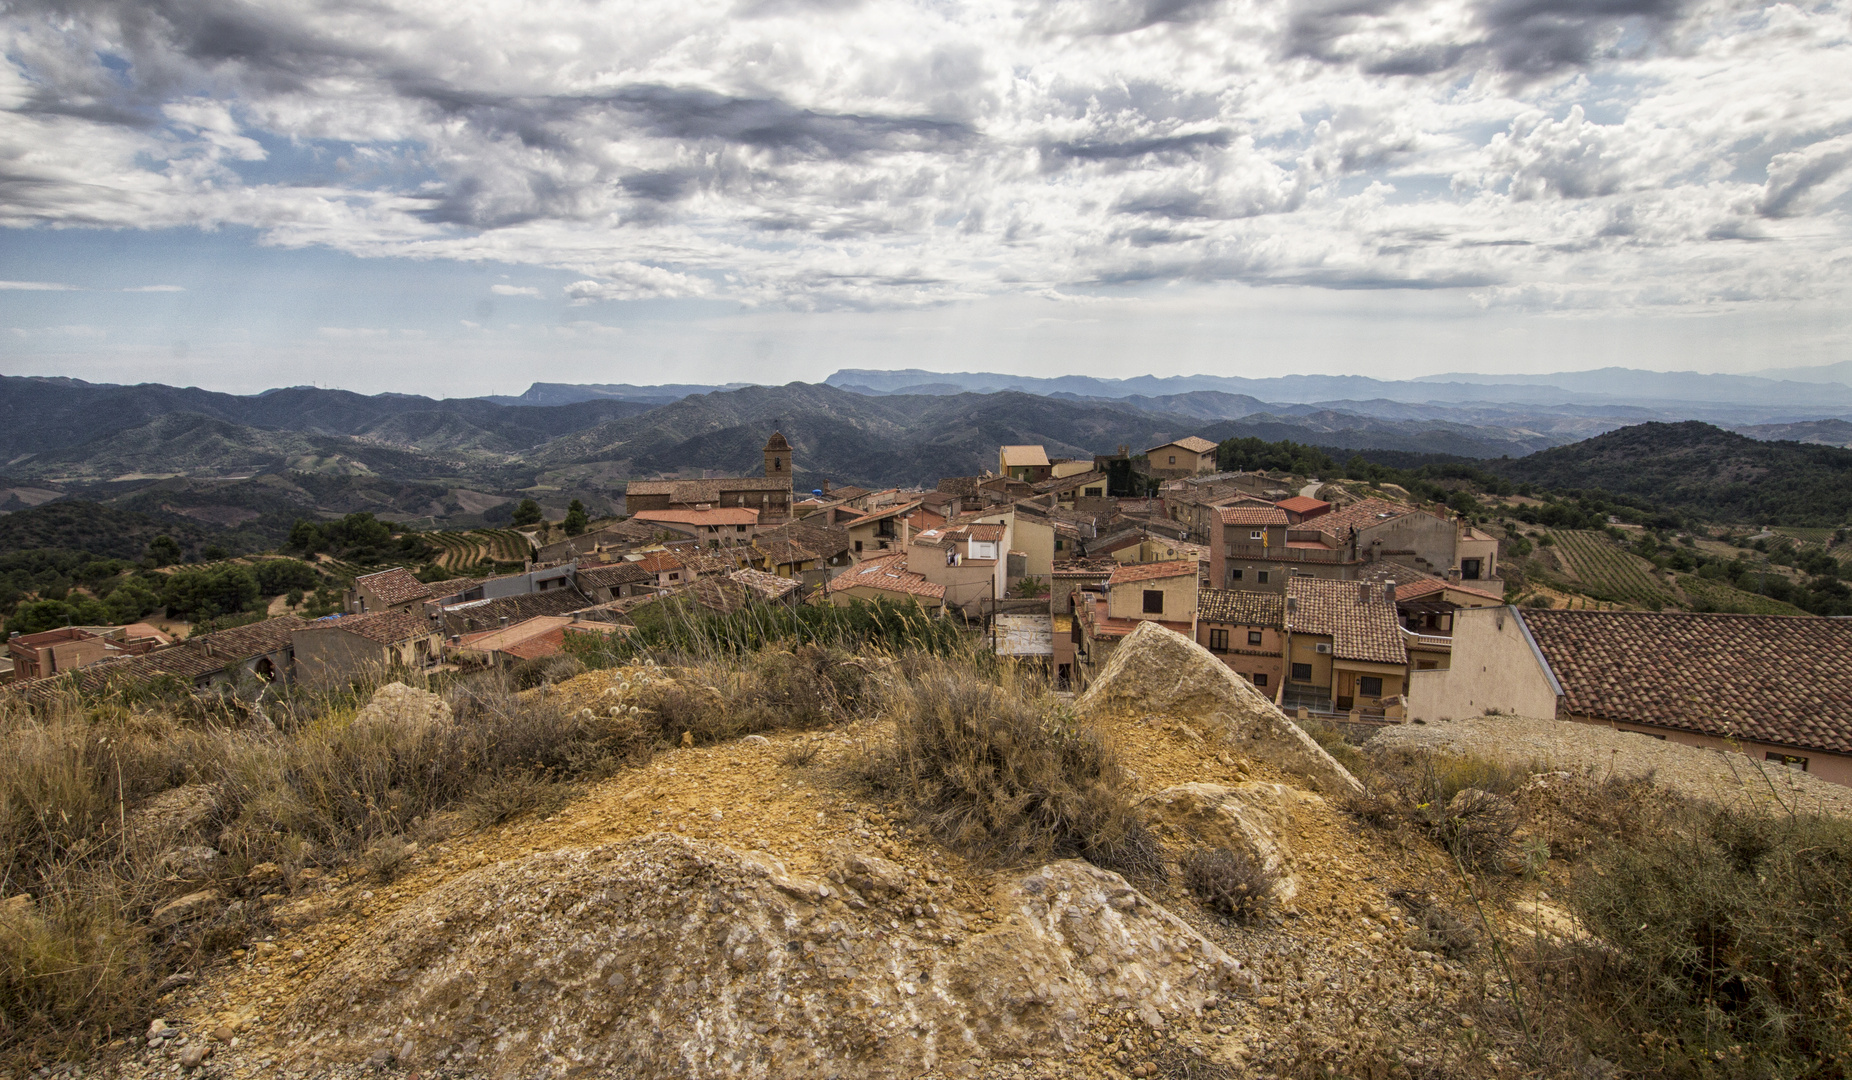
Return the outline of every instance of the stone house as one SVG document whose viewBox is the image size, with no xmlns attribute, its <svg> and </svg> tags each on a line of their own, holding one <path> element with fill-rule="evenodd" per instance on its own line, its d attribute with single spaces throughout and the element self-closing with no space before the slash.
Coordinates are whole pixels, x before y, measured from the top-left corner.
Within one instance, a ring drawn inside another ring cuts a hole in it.
<svg viewBox="0 0 1852 1080">
<path fill-rule="evenodd" d="M 782 434 L 775 431 L 763 449 L 765 476 L 758 478 L 714 478 L 695 480 L 634 480 L 627 485 L 626 508 L 634 517 L 639 512 L 731 507 L 757 509 L 760 523 L 768 525 L 790 520 L 793 502 L 794 450 Z"/>
<path fill-rule="evenodd" d="M 1193 559 L 1165 563 L 1121 564 L 1114 569 L 1098 593 L 1084 590 L 1073 595 L 1074 613 L 1071 634 L 1074 643 L 1075 675 L 1083 688 L 1104 668 L 1117 644 L 1143 621 L 1156 621 L 1194 640 L 1199 590 L 1199 566 Z"/>
<path fill-rule="evenodd" d="M 1189 436 L 1150 448 L 1145 452 L 1148 464 L 1146 469 L 1151 475 L 1165 477 L 1191 476 L 1200 473 L 1212 473 L 1216 471 L 1216 443 L 1197 436 Z"/>
<path fill-rule="evenodd" d="M 1205 589 L 1199 594 L 1196 641 L 1268 696 L 1277 699 L 1284 684 L 1285 618 L 1285 597 L 1281 593 L 1240 590 Z"/>
<path fill-rule="evenodd" d="M 1286 584 L 1284 655 L 1287 679 L 1279 701 L 1284 708 L 1396 718 L 1402 715 L 1409 661 L 1405 633 L 1399 623 L 1392 589 L 1368 581 L 1339 581 L 1297 575 Z"/>
<path fill-rule="evenodd" d="M 640 511 L 631 519 L 696 539 L 702 547 L 712 548 L 748 544 L 759 532 L 759 510 L 749 507 L 698 507 L 693 509 L 659 510 Z"/>
<path fill-rule="evenodd" d="M 914 603 L 932 615 L 943 614 L 945 588 L 908 569 L 906 552 L 897 552 L 889 555 L 867 559 L 832 579 L 827 586 L 828 601 L 835 606 L 848 606 L 856 601 L 869 602 L 883 600 Z"/>
<path fill-rule="evenodd" d="M 291 636 L 298 680 L 310 686 L 331 686 L 347 682 L 372 671 L 419 671 L 435 666 L 442 657 L 442 635 L 438 627 L 422 615 L 397 610 L 366 615 L 351 615 L 319 620 L 293 630 Z"/>
<path fill-rule="evenodd" d="M 1044 447 L 1040 445 L 1004 445 L 999 448 L 997 475 L 1033 486 L 1051 478 L 1053 467 L 1048 458 Z"/>
</svg>

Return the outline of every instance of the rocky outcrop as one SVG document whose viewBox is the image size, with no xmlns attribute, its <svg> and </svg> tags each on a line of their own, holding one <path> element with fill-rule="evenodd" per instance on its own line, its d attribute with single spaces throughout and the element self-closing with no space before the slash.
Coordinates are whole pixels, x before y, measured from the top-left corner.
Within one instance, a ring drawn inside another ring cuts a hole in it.
<svg viewBox="0 0 1852 1080">
<path fill-rule="evenodd" d="M 1184 720 L 1214 742 L 1303 777 L 1324 794 L 1362 793 L 1362 787 L 1350 773 L 1254 687 L 1201 646 L 1155 622 L 1143 622 L 1115 648 L 1103 672 L 1075 704 L 1081 713 L 1099 710 L 1152 714 Z"/>
<path fill-rule="evenodd" d="M 898 1077 L 994 1057 L 1060 1049 L 1083 1032 L 1094 1010 L 1105 1003 L 1159 1026 L 1247 980 L 1239 964 L 1114 874 L 1077 861 L 1056 862 L 1000 886 L 991 910 L 1001 916 L 982 933 L 970 933 L 932 899 L 935 887 L 871 856 L 838 851 L 829 862 L 831 882 L 793 875 L 767 855 L 656 833 L 628 843 L 536 855 L 478 870 L 441 886 L 377 927 L 316 980 L 289 1013 L 289 1041 L 303 1057 L 348 1062 L 397 1060 L 406 1066 L 528 1078 L 594 1072 L 635 1077 Z"/>
<path fill-rule="evenodd" d="M 376 725 L 415 730 L 423 729 L 440 730 L 449 726 L 453 718 L 449 705 L 436 694 L 411 687 L 397 681 L 380 686 L 366 705 L 355 716 L 354 725 L 360 727 Z"/>
<path fill-rule="evenodd" d="M 1163 839 L 1174 848 L 1197 845 L 1235 849 L 1244 852 L 1274 880 L 1273 899 L 1290 902 L 1299 892 L 1290 837 L 1294 808 L 1321 805 L 1319 796 L 1283 785 L 1255 781 L 1232 786 L 1198 783 L 1179 785 L 1148 795 L 1138 804 Z"/>
</svg>

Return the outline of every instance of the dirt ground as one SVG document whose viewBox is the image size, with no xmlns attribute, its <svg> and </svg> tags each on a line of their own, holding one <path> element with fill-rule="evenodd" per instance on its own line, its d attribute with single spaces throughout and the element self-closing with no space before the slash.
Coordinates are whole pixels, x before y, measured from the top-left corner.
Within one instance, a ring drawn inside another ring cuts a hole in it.
<svg viewBox="0 0 1852 1080">
<path fill-rule="evenodd" d="M 278 1036 L 292 1002 L 372 925 L 448 880 L 513 858 L 670 832 L 771 855 L 797 874 L 819 873 L 824 852 L 838 840 L 876 851 L 928 884 L 967 933 L 982 933 L 1005 914 L 991 909 L 994 887 L 1023 868 L 975 864 L 905 825 L 902 807 L 883 804 L 852 778 L 849 764 L 885 731 L 878 721 L 860 721 L 828 732 L 748 737 L 725 744 L 669 749 L 642 766 L 588 787 L 556 813 L 432 840 L 413 853 L 397 878 L 382 884 L 357 867 L 342 877 L 303 872 L 291 891 L 271 900 L 273 933 L 163 997 L 161 1017 L 186 1035 L 157 1047 L 119 1039 L 103 1071 L 115 1076 L 359 1076 L 367 1069 L 311 1066 Z M 1447 893 L 1463 908 L 1470 904 L 1434 850 L 1403 847 L 1321 802 L 1296 811 L 1287 829 L 1299 883 L 1297 898 L 1258 925 L 1241 926 L 1203 910 L 1175 879 L 1134 883 L 1242 962 L 1255 978 L 1251 988 L 1182 1023 L 1157 1031 L 1129 1012 L 1100 1011 L 1083 1043 L 1055 1056 L 1024 1059 L 946 1075 L 1069 1077 L 1277 1075 L 1282 1061 L 1384 1052 L 1412 1067 L 1433 1066 L 1460 1054 L 1497 1057 L 1509 1049 L 1487 1031 L 1484 972 L 1426 950 L 1409 917 L 1389 897 L 1397 889 Z M 1145 716 L 1106 720 L 1142 793 L 1186 782 L 1293 781 L 1212 747 L 1185 725 Z M 591 672 L 546 690 L 574 708 L 602 701 L 614 672 Z M 188 1045 L 209 1049 L 203 1068 L 189 1071 L 180 1061 Z M 1547 877 L 1526 892 L 1526 902 L 1547 901 Z"/>
</svg>

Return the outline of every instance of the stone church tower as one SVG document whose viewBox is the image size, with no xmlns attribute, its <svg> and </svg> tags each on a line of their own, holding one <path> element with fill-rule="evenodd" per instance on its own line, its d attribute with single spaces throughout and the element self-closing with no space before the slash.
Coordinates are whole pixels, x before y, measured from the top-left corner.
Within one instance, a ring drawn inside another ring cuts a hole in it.
<svg viewBox="0 0 1852 1080">
<path fill-rule="evenodd" d="M 780 479 L 790 483 L 792 478 L 792 448 L 781 432 L 774 432 L 764 447 L 764 474 L 767 479 Z"/>
</svg>

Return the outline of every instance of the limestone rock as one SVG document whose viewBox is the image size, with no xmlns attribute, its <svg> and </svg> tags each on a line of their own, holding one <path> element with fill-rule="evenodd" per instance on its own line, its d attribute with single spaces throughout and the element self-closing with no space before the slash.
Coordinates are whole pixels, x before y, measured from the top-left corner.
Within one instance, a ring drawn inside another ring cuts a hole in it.
<svg viewBox="0 0 1852 1080">
<path fill-rule="evenodd" d="M 411 687 L 398 681 L 380 687 L 368 703 L 356 714 L 355 726 L 381 725 L 408 729 L 442 730 L 452 723 L 452 715 L 449 705 L 436 694 Z"/>
<path fill-rule="evenodd" d="M 447 882 L 380 923 L 319 975 L 285 1015 L 281 1034 L 299 1066 L 363 1062 L 384 1049 L 403 1066 L 514 1078 L 601 1074 L 640 1078 L 911 1077 L 1001 1055 L 1059 1052 L 1083 1032 L 1093 1009 L 1106 1002 L 1160 1023 L 1197 1009 L 1244 976 L 1237 962 L 1113 874 L 1079 862 L 1058 862 L 1006 884 L 993 900 L 1000 918 L 986 933 L 947 943 L 928 930 L 915 937 L 899 903 L 873 897 L 862 911 L 841 903 L 832 885 L 792 876 L 768 857 L 665 833 L 604 847 L 543 853 L 484 868 Z"/>
<path fill-rule="evenodd" d="M 217 890 L 207 889 L 187 894 L 170 901 L 155 909 L 151 917 L 153 923 L 158 926 L 167 926 L 201 916 L 209 912 L 219 899 L 220 895 Z"/>
<path fill-rule="evenodd" d="M 1193 844 L 1242 850 L 1275 879 L 1274 899 L 1290 902 L 1299 892 L 1290 836 L 1293 807 L 1323 803 L 1318 797 L 1280 784 L 1249 782 L 1231 787 L 1205 783 L 1190 783 L 1165 789 L 1141 799 L 1138 807 L 1149 815 L 1160 835 L 1178 845 Z"/>
<path fill-rule="evenodd" d="M 1202 730 L 1211 742 L 1231 745 L 1236 751 L 1304 777 L 1326 795 L 1363 792 L 1357 780 L 1258 690 L 1197 643 L 1154 622 L 1145 621 L 1114 649 L 1106 668 L 1075 704 L 1078 712 L 1114 710 L 1155 714 L 1186 721 Z"/>
<path fill-rule="evenodd" d="M 158 856 L 157 862 L 162 869 L 185 880 L 202 880 L 211 875 L 213 861 L 219 857 L 219 852 L 210 847 L 202 845 L 192 845 L 171 849 Z"/>
<path fill-rule="evenodd" d="M 868 899 L 905 896 L 909 887 L 908 874 L 902 867 L 888 860 L 856 850 L 838 848 L 830 853 L 830 880 L 853 889 Z"/>
<path fill-rule="evenodd" d="M 146 800 L 128 816 L 126 832 L 134 842 L 153 844 L 168 842 L 205 821 L 218 807 L 218 790 L 214 785 L 192 784 L 166 790 Z"/>
</svg>

